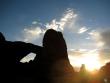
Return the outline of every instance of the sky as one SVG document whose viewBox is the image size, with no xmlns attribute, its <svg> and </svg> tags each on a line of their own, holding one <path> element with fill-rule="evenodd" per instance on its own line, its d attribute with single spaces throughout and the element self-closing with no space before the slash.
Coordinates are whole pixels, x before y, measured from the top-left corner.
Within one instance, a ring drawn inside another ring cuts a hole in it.
<svg viewBox="0 0 110 83">
<path fill-rule="evenodd" d="M 90 69 L 94 68 L 98 69 L 107 62 L 110 61 L 110 8 L 110 0 L 0 0 L 0 32 L 2 32 L 6 38 L 7 40 L 14 41 L 22 41 L 34 43 L 34 44 L 42 46 L 42 39 L 44 34 L 46 30 L 51 28 L 62 32 L 67 44 L 68 50 L 68 55 L 70 62 L 73 66 L 74 67 L 78 68 L 82 65 L 80 64 L 85 64 L 88 69 Z M 23 60 L 33 59 L 32 55 L 30 58 L 30 56 L 26 58 Z"/>
</svg>

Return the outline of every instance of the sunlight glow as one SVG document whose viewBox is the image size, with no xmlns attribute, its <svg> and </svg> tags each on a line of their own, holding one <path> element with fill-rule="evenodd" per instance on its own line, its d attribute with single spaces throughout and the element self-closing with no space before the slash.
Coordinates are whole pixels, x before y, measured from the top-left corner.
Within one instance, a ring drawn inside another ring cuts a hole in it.
<svg viewBox="0 0 110 83">
<path fill-rule="evenodd" d="M 87 70 L 89 71 L 93 71 L 99 69 L 101 66 L 98 54 L 92 54 L 86 53 L 88 54 L 84 54 L 84 55 L 80 60 L 79 62 L 83 64 L 85 64 Z"/>
<path fill-rule="evenodd" d="M 92 72 L 93 71 L 100 69 L 101 65 L 100 58 L 98 53 L 88 52 L 80 56 L 74 58 L 70 57 L 70 62 L 74 67 L 76 64 L 76 67 L 80 66 L 80 68 L 82 64 L 85 64 L 85 66 L 87 70 L 88 71 Z M 73 61 L 74 59 L 74 63 Z M 71 62 L 71 60 L 72 60 L 72 61 Z"/>
<path fill-rule="evenodd" d="M 85 64 L 87 70 L 92 71 L 100 68 L 100 64 L 97 56 L 89 56 L 91 55 L 87 56 L 81 59 L 83 60 L 81 61 L 84 65 Z"/>
</svg>

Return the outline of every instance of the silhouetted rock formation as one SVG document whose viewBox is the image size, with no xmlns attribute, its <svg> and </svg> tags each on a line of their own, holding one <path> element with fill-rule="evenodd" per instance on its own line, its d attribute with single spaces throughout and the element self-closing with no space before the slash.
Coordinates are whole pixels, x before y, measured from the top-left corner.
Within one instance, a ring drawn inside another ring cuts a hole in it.
<svg viewBox="0 0 110 83">
<path fill-rule="evenodd" d="M 14 72 L 16 77 L 16 83 L 22 83 L 20 82 L 27 83 L 72 83 L 74 82 L 73 78 L 74 74 L 74 70 L 72 66 L 71 66 L 68 58 L 67 49 L 66 43 L 61 32 L 58 32 L 52 29 L 48 29 L 50 30 L 47 30 L 44 36 L 43 41 L 43 47 L 31 44 L 32 43 L 27 43 L 19 41 L 12 42 L 10 41 L 6 41 L 4 36 L 0 32 L 0 54 L 5 60 L 5 65 L 10 65 L 10 66 L 10 68 L 6 67 L 8 68 L 6 74 L 11 75 L 12 72 Z M 28 63 L 21 63 L 20 60 L 28 54 L 32 52 L 37 54 L 34 60 L 35 61 L 31 61 Z M 16 63 L 16 69 L 12 67 L 11 66 L 14 66 Z M 16 62 L 15 63 L 15 64 L 12 63 Z M 13 76 L 12 79 L 14 76 L 13 74 Z M 15 73 L 14 71 L 15 69 Z M 4 62 L 3 63 L 4 65 Z"/>
<path fill-rule="evenodd" d="M 0 33 L 0 42 L 4 42 L 5 40 L 5 38 L 1 32 Z"/>
<path fill-rule="evenodd" d="M 12 42 L 10 41 L 6 41 L 5 38 L 1 32 L 0 35 L 0 53 L 1 57 L 3 55 L 4 58 L 8 60 L 5 61 L 9 63 L 12 61 L 17 63 L 15 64 L 19 64 L 21 59 L 28 54 L 32 52 L 38 54 L 40 53 L 41 55 L 40 51 L 41 52 L 42 47 L 36 45 L 30 44 L 32 43 L 27 43 L 19 41 Z"/>
<path fill-rule="evenodd" d="M 40 57 L 39 62 L 40 66 L 39 64 L 39 71 L 40 69 L 42 74 L 40 74 L 43 79 L 45 79 L 45 82 L 50 83 L 72 83 L 73 81 L 74 70 L 72 66 L 70 64 L 68 57 L 67 51 L 67 47 L 64 39 L 61 32 L 58 32 L 54 30 L 50 29 L 48 30 L 47 30 L 44 36 L 43 41 L 43 55 Z"/>
<path fill-rule="evenodd" d="M 79 82 L 77 83 L 88 83 L 88 77 L 86 69 L 85 64 L 82 64 L 79 72 Z"/>
<path fill-rule="evenodd" d="M 107 62 L 109 63 L 105 63 L 107 64 L 105 65 L 102 67 L 101 67 L 100 71 L 103 81 L 104 81 L 105 79 L 106 83 L 110 83 L 110 62 Z"/>
<path fill-rule="evenodd" d="M 5 77 L 3 78 L 7 78 L 11 77 L 13 79 L 9 79 L 12 81 L 15 76 L 17 77 L 15 78 L 21 79 L 22 76 L 24 76 L 23 79 L 26 78 L 25 76 L 29 75 L 27 74 L 31 75 L 29 74 L 33 75 L 32 74 L 27 72 L 30 72 L 29 68 L 31 68 L 31 65 L 30 65 L 26 63 L 24 64 L 20 62 L 21 59 L 28 54 L 32 52 L 37 54 L 37 55 L 41 54 L 42 47 L 36 45 L 30 44 L 32 43 L 27 43 L 19 41 L 14 42 L 8 41 L 6 40 L 2 33 L 0 33 L 0 48 L 1 62 L 2 66 L 1 68 L 4 72 L 5 70 L 4 75 Z M 14 75 L 15 73 L 16 75 Z"/>
<path fill-rule="evenodd" d="M 80 69 L 80 73 L 85 74 L 86 73 L 86 69 L 85 64 L 82 64 L 81 68 Z"/>
</svg>

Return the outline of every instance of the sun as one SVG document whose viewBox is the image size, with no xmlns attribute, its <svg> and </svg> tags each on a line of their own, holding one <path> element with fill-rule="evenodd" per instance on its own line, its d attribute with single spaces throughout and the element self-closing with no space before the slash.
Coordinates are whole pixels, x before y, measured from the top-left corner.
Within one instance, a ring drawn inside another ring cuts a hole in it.
<svg viewBox="0 0 110 83">
<path fill-rule="evenodd" d="M 82 64 L 85 64 L 86 70 L 90 72 L 95 72 L 93 71 L 99 70 L 102 65 L 101 64 L 101 60 L 99 55 L 98 52 L 88 52 L 90 51 L 87 52 L 82 55 L 74 57 L 70 56 L 69 57 L 71 65 L 74 65 L 72 66 L 76 68 L 76 71 L 80 71 L 79 70 Z"/>
<path fill-rule="evenodd" d="M 88 55 L 84 55 L 86 56 L 82 57 L 80 63 L 85 64 L 86 70 L 91 71 L 98 70 L 101 66 L 98 55 L 94 54 L 90 54 Z"/>
</svg>

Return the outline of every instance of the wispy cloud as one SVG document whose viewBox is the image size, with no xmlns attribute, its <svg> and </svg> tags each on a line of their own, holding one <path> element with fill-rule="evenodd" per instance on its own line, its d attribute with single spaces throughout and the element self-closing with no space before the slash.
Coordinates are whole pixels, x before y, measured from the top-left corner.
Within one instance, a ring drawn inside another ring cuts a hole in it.
<svg viewBox="0 0 110 83">
<path fill-rule="evenodd" d="M 106 30 L 101 29 L 99 30 L 92 30 L 92 31 L 88 33 L 93 40 L 96 41 L 97 46 L 102 49 L 104 48 L 109 49 L 110 49 L 110 29 L 104 29 Z"/>
<path fill-rule="evenodd" d="M 33 21 L 32 24 L 37 24 L 37 21 Z"/>
<path fill-rule="evenodd" d="M 84 38 L 87 39 L 88 39 L 88 40 L 92 38 L 88 37 Z"/>
<path fill-rule="evenodd" d="M 93 30 L 92 31 L 88 33 L 90 35 L 91 39 L 95 41 L 96 43 L 97 48 L 99 48 L 103 47 L 104 43 L 105 42 L 101 41 L 101 36 L 99 31 Z"/>
<path fill-rule="evenodd" d="M 56 19 L 53 20 L 49 23 L 48 23 L 45 25 L 46 29 L 51 29 L 58 30 L 60 25 L 57 23 Z"/>
<path fill-rule="evenodd" d="M 41 38 L 42 33 L 43 35 L 45 31 L 39 27 L 33 27 L 29 28 L 25 28 L 23 31 L 23 36 L 22 40 L 26 42 L 32 42 L 36 41 L 36 38 L 37 40 L 40 36 Z"/>
<path fill-rule="evenodd" d="M 64 14 L 62 18 L 60 20 L 59 25 L 60 23 L 59 29 L 60 27 L 63 31 L 64 29 L 65 28 L 71 28 L 71 26 L 73 26 L 76 21 L 78 14 L 74 13 L 76 12 L 72 10 L 74 9 L 68 9 Z"/>
<path fill-rule="evenodd" d="M 46 26 L 47 29 L 51 29 L 50 28 L 57 30 L 64 31 L 65 28 L 71 28 L 75 22 L 78 15 L 72 10 L 74 9 L 70 9 L 68 8 L 64 14 L 62 16 L 59 21 L 56 21 L 56 19 L 52 20 L 52 22 L 51 23 L 47 23 Z"/>
<path fill-rule="evenodd" d="M 78 32 L 80 34 L 86 32 L 88 29 L 84 26 L 80 28 Z"/>
<path fill-rule="evenodd" d="M 110 29 L 106 29 L 104 30 L 102 29 L 100 33 L 101 39 L 100 37 L 100 41 L 103 41 L 104 43 L 104 48 L 109 49 L 110 49 Z"/>
</svg>

